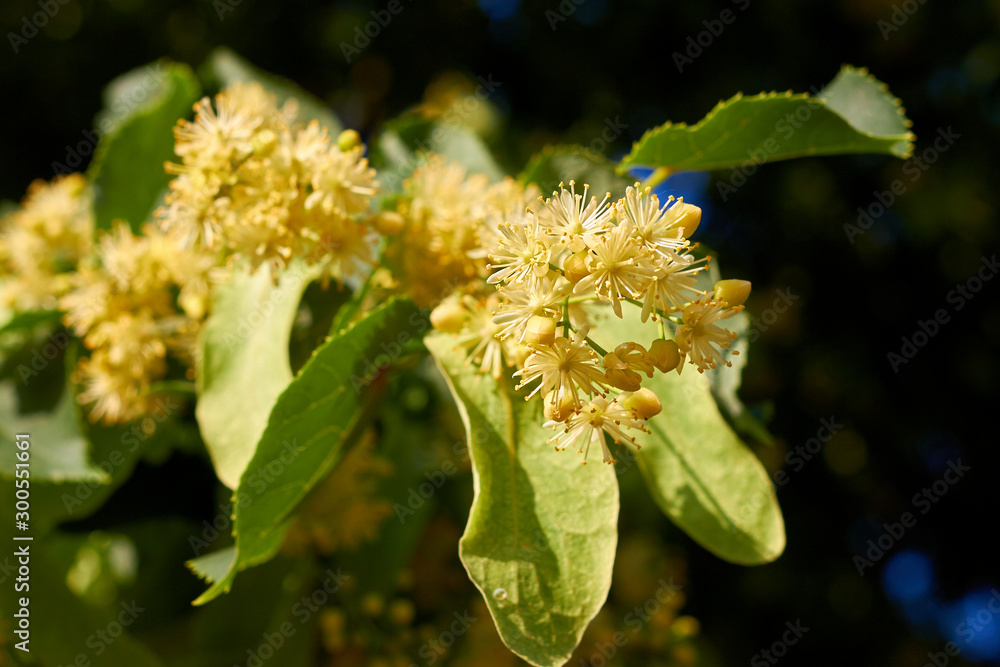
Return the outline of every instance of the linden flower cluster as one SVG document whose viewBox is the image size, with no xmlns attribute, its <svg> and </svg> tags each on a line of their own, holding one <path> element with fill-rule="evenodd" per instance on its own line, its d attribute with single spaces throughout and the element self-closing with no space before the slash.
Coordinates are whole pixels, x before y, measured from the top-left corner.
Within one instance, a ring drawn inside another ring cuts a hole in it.
<svg viewBox="0 0 1000 667">
<path fill-rule="evenodd" d="M 496 240 L 498 225 L 526 207 L 540 193 L 535 186 L 525 187 L 510 177 L 491 185 L 485 174 L 467 174 L 463 167 L 432 152 L 403 184 L 403 194 L 398 201 L 395 212 L 384 212 L 376 221 L 383 234 L 398 234 L 398 239 L 387 249 L 387 258 L 411 298 L 422 306 L 440 302 L 443 296 L 458 289 L 468 291 L 487 278 L 486 251 Z"/>
<path fill-rule="evenodd" d="M 719 281 L 712 295 L 696 287 L 697 275 L 708 261 L 695 259 L 689 238 L 700 222 L 700 209 L 681 200 L 661 202 L 648 188 L 629 187 L 621 200 L 611 203 L 609 194 L 600 200 L 571 183 L 499 224 L 497 240 L 490 249 L 487 284 L 495 285 L 498 293 L 478 300 L 470 295 L 444 302 L 431 316 L 437 329 L 458 333 L 458 343 L 469 350 L 469 360 L 499 379 L 505 366 L 516 365 L 517 388 L 533 386 L 527 397 L 544 396 L 546 426 L 556 429 L 556 450 L 574 446 L 587 458 L 591 444 L 600 442 L 607 464 L 615 461 L 604 436 L 638 447 L 630 431 L 644 431 L 646 421 L 662 409 L 656 394 L 642 386 L 642 377 L 681 369 L 686 360 L 702 371 L 729 364 L 723 352 L 737 337 L 719 323 L 741 311 L 751 286 L 747 281 Z M 634 305 L 642 322 L 652 319 L 660 322 L 660 336 L 647 346 L 627 339 L 609 352 L 589 338 L 592 309 L 586 304 L 608 304 L 617 318 L 625 317 L 624 302 Z M 673 328 L 673 340 L 666 338 L 666 322 Z"/>
<path fill-rule="evenodd" d="M 58 177 L 49 183 L 39 180 L 32 183 L 19 209 L 3 218 L 0 236 L 0 266 L 5 276 L 0 293 L 0 302 L 18 312 L 55 308 L 57 301 L 70 287 L 70 277 L 80 260 L 90 252 L 93 231 L 92 194 L 85 178 L 79 173 Z"/>
<path fill-rule="evenodd" d="M 152 385 L 167 375 L 167 353 L 192 367 L 199 324 L 204 316 L 209 295 L 208 272 L 214 263 L 211 256 L 182 248 L 178 242 L 152 225 L 146 225 L 142 235 L 134 235 L 126 224 L 118 222 L 112 231 L 102 236 L 93 255 L 72 276 L 72 289 L 58 301 L 66 323 L 91 351 L 90 357 L 80 359 L 75 380 L 84 387 L 78 397 L 79 403 L 92 404 L 90 419 L 110 424 L 128 421 L 149 413 L 157 397 Z"/>
<path fill-rule="evenodd" d="M 213 103 L 208 97 L 195 104 L 194 121 L 180 120 L 175 129 L 175 149 L 181 164 L 167 163 L 167 170 L 177 175 L 171 183 L 165 206 L 156 212 L 162 227 L 183 237 L 187 243 L 221 254 L 231 262 L 247 259 L 253 268 L 267 262 L 275 274 L 293 257 L 301 257 L 311 264 L 322 263 L 334 277 L 363 273 L 371 263 L 372 231 L 365 216 L 377 185 L 357 133 L 348 129 L 334 141 L 317 121 L 296 124 L 297 104 L 290 100 L 279 108 L 274 97 L 257 83 L 236 83 L 217 94 Z"/>
</svg>

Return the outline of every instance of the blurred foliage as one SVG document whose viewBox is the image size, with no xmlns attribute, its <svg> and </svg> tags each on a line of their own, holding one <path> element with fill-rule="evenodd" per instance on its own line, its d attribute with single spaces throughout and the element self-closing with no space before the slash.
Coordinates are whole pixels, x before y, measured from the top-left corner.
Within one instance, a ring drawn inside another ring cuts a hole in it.
<svg viewBox="0 0 1000 667">
<path fill-rule="evenodd" d="M 632 468 L 622 475 L 621 543 L 610 602 L 591 626 L 573 662 L 590 657 L 622 630 L 630 640 L 614 659 L 630 664 L 690 664 L 693 635 L 703 664 L 743 663 L 780 636 L 786 622 L 800 618 L 812 629 L 793 656 L 804 664 L 919 665 L 953 635 L 971 593 L 999 585 L 992 548 L 995 454 L 987 419 L 1000 391 L 1000 308 L 989 282 L 896 374 L 886 358 L 948 299 L 997 249 L 997 189 L 990 185 L 1000 123 L 1000 11 L 994 2 L 927 3 L 898 19 L 899 2 L 850 0 L 816 5 L 785 0 L 733 3 L 736 18 L 679 73 L 672 60 L 720 14 L 715 4 L 584 1 L 565 14 L 557 1 L 411 3 L 348 64 L 342 51 L 380 3 L 69 0 L 29 42 L 0 54 L 3 91 L 10 93 L 0 171 L 4 199 L 17 200 L 35 177 L 48 177 L 87 138 L 107 80 L 164 55 L 196 67 L 218 46 L 228 46 L 253 63 L 301 83 L 365 135 L 422 98 L 425 114 L 441 114 L 456 104 L 454 80 L 474 95 L 479 76 L 502 84 L 463 124 L 486 138 L 504 166 L 514 171 L 547 143 L 578 144 L 617 160 L 646 129 L 668 118 L 693 122 L 733 90 L 814 89 L 844 62 L 865 64 L 905 102 L 919 143 L 908 163 L 877 157 L 839 157 L 768 165 L 738 176 L 733 171 L 668 179 L 662 188 L 704 205 L 701 240 L 720 251 L 722 263 L 755 282 L 748 309 L 753 344 L 740 396 L 761 414 L 763 399 L 773 402 L 772 443 L 756 449 L 771 474 L 788 473 L 778 490 L 791 538 L 783 558 L 764 567 L 743 570 L 705 556 L 659 515 Z M 130 601 L 156 599 L 128 630 L 173 665 L 245 664 L 288 621 L 296 631 L 282 650 L 282 664 L 308 664 L 308 637 L 319 637 L 330 662 L 363 665 L 369 646 L 384 646 L 424 665 L 432 660 L 418 651 L 452 624 L 451 609 L 487 618 L 456 557 L 457 540 L 472 493 L 468 464 L 402 527 L 420 526 L 414 561 L 376 595 L 345 584 L 320 613 L 291 613 L 351 553 L 335 554 L 320 572 L 302 572 L 286 557 L 249 571 L 229 596 L 201 609 L 188 606 L 203 586 L 183 571 L 192 534 L 225 545 L 230 527 L 206 528 L 230 511 L 205 454 L 173 437 L 173 448 L 144 440 L 141 460 L 104 509 L 62 524 L 69 537 L 46 557 L 73 576 L 51 579 L 53 619 L 89 613 L 78 646 Z M 433 470 L 463 436 L 456 417 L 422 378 L 407 374 L 390 388 L 392 408 L 376 422 L 378 453 L 405 446 L 417 470 Z M 974 473 L 929 512 L 895 549 L 926 553 L 934 567 L 911 575 L 927 583 L 920 598 L 891 587 L 889 556 L 860 578 L 851 559 L 903 511 L 960 456 Z M 489 623 L 475 623 L 449 656 L 458 664 L 498 664 L 507 658 Z M 673 602 L 632 638 L 626 615 L 673 572 L 688 605 Z M 37 1 L 9 0 L 0 9 L 5 34 L 38 10 Z M 846 425 L 814 455 L 796 454 L 829 418 Z M 959 138 L 944 151 L 933 151 L 935 138 L 950 127 Z M 362 627 L 349 627 L 340 609 L 364 610 Z M 400 434 L 396 410 L 423 426 Z M 844 228 L 864 221 L 863 212 L 874 220 L 853 240 Z M 717 185 L 742 179 L 748 184 L 724 196 Z M 404 640 L 403 625 L 414 628 L 406 646 L 389 646 L 386 637 Z M 872 205 L 891 196 L 894 201 L 881 216 Z M 77 626 L 52 627 L 65 641 Z M 143 664 L 131 655 L 114 664 Z"/>
</svg>

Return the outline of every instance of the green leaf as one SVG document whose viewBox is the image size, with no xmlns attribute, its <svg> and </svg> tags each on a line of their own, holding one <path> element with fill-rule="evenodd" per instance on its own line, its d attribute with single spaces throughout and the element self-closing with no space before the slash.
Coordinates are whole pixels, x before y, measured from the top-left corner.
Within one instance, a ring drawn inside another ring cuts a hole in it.
<svg viewBox="0 0 1000 667">
<path fill-rule="evenodd" d="M 297 100 L 299 108 L 299 119 L 305 121 L 316 119 L 321 126 L 326 127 L 330 135 L 335 138 L 343 129 L 342 125 L 328 105 L 289 80 L 264 71 L 257 68 L 227 48 L 221 47 L 214 50 L 209 57 L 207 65 L 220 88 L 239 82 L 258 82 L 267 90 L 276 96 L 279 106 L 289 99 Z"/>
<path fill-rule="evenodd" d="M 16 313 L 0 327 L 0 335 L 16 332 L 29 331 L 45 326 L 53 326 L 58 324 L 61 316 L 61 312 L 57 310 L 39 310 Z"/>
<path fill-rule="evenodd" d="M 647 423 L 652 434 L 638 440 L 645 445 L 635 456 L 654 499 L 667 516 L 694 540 L 724 560 L 747 565 L 770 562 L 780 556 L 785 546 L 784 523 L 772 484 L 759 460 L 738 438 L 720 413 L 705 375 L 688 364 L 680 375 L 658 373 L 651 379 L 644 379 L 643 385 L 656 393 L 663 407 L 662 412 Z M 604 309 L 605 319 L 595 320 L 592 336 L 603 348 L 611 349 L 620 342 L 634 340 L 647 346 L 658 336 L 657 325 L 651 321 L 641 325 L 636 306 L 623 307 L 624 319 L 620 320 Z"/>
<path fill-rule="evenodd" d="M 619 176 L 615 171 L 615 165 L 602 156 L 581 146 L 571 145 L 548 146 L 531 158 L 520 176 L 522 183 L 537 183 L 545 196 L 558 187 L 561 182 L 567 184 L 574 179 L 580 188 L 585 183 L 591 185 L 591 193 L 600 198 L 605 193 L 611 193 L 612 198 L 616 199 L 622 197 L 626 188 L 634 183 L 634 179 Z"/>
<path fill-rule="evenodd" d="M 245 270 L 233 272 L 232 281 L 216 287 L 211 314 L 201 333 L 197 380 L 198 401 L 196 411 L 199 427 L 219 478 L 229 488 L 235 489 L 265 429 L 269 415 L 278 397 L 293 379 L 289 356 L 289 339 L 302 294 L 315 274 L 300 263 L 295 263 L 280 275 L 278 286 L 274 284 L 269 267 L 263 264 L 253 275 Z"/>
<path fill-rule="evenodd" d="M 105 91 L 105 109 L 97 118 L 97 126 L 102 136 L 88 173 L 96 188 L 94 208 L 96 229 L 108 229 L 114 219 L 127 220 L 136 232 L 148 220 L 172 177 L 164 169 L 164 162 L 175 160 L 173 129 L 178 119 L 188 115 L 201 92 L 200 85 L 191 70 L 186 65 L 162 61 L 134 70 L 113 81 Z"/>
<path fill-rule="evenodd" d="M 217 581 L 225 577 L 236 558 L 236 551 L 235 546 L 230 546 L 191 560 L 185 563 L 193 573 L 203 580 L 210 583 Z"/>
<path fill-rule="evenodd" d="M 533 665 L 561 665 L 569 660 L 586 627 L 601 608 L 609 590 L 616 547 L 619 500 L 615 470 L 602 464 L 582 466 L 580 457 L 570 452 L 557 452 L 545 441 L 553 434 L 544 428 L 540 400 L 527 401 L 464 362 L 464 354 L 455 350 L 453 337 L 438 334 L 425 340 L 448 382 L 466 427 L 474 471 L 475 494 L 468 524 L 460 543 L 460 557 L 476 587 L 482 592 L 504 644 Z"/>
<path fill-rule="evenodd" d="M 270 559 L 279 549 L 293 511 L 303 499 L 341 460 L 345 444 L 365 422 L 364 414 L 372 409 L 373 396 L 384 382 L 385 367 L 397 358 L 409 341 L 420 338 L 429 326 L 424 314 L 408 300 L 393 300 L 384 304 L 321 346 L 298 375 L 278 398 L 253 457 L 243 474 L 236 492 L 236 556 L 227 573 L 196 600 L 195 604 L 206 603 L 229 589 L 239 571 Z"/>
<path fill-rule="evenodd" d="M 409 112 L 387 123 L 372 143 L 371 150 L 371 162 L 379 171 L 379 179 L 385 192 L 400 191 L 404 179 L 409 176 L 420 163 L 425 152 L 432 151 L 462 165 L 470 173 L 485 173 L 491 181 L 501 180 L 506 174 L 496 162 L 489 149 L 473 131 L 461 125 L 443 123 L 427 118 L 416 112 Z"/>
<path fill-rule="evenodd" d="M 30 472 L 32 481 L 63 482 L 89 482 L 97 484 L 108 484 L 109 478 L 103 471 L 91 464 L 88 454 L 89 446 L 77 420 L 77 408 L 74 395 L 66 389 L 55 408 L 50 412 L 19 414 L 15 389 L 11 380 L 0 384 L 0 422 L 3 432 L 0 444 L 0 476 L 11 478 L 15 477 L 16 449 L 14 433 L 30 433 Z"/>
<path fill-rule="evenodd" d="M 870 75 L 867 70 L 844 66 L 832 82 L 818 93 L 817 97 L 825 101 L 826 107 L 841 115 L 857 130 L 875 136 L 899 136 L 904 137 L 892 149 L 892 153 L 898 157 L 907 157 L 912 151 L 912 136 L 909 131 L 911 123 L 907 118 L 899 100 L 890 93 L 887 86 Z"/>
<path fill-rule="evenodd" d="M 908 129 L 910 123 L 898 101 L 890 95 L 883 84 L 863 70 L 845 67 L 834 81 L 816 95 L 771 92 L 752 96 L 737 95 L 719 104 L 702 120 L 694 125 L 668 123 L 647 131 L 620 163 L 619 169 L 645 166 L 665 169 L 669 171 L 720 169 L 747 164 L 756 164 L 806 156 L 864 153 L 886 154 L 904 158 L 912 153 L 914 136 Z"/>
<path fill-rule="evenodd" d="M 183 406 L 168 396 L 159 400 L 153 412 L 155 431 L 149 434 L 140 421 L 110 427 L 84 422 L 77 400 L 79 387 L 65 380 L 77 363 L 77 346 L 71 343 L 64 357 L 56 357 L 26 389 L 32 395 L 42 389 L 38 386 L 46 379 L 60 389 L 54 393 L 55 404 L 50 409 L 24 412 L 24 396 L 18 402 L 12 380 L 0 385 L 0 496 L 13 498 L 15 451 L 13 434 L 26 432 L 31 435 L 31 531 L 39 537 L 61 522 L 85 518 L 97 510 L 130 475 L 142 454 L 183 443 L 186 433 L 174 418 Z"/>
<path fill-rule="evenodd" d="M 136 667 L 160 667 L 163 663 L 153 652 L 130 634 L 130 626 L 135 618 L 140 620 L 156 604 L 155 600 L 136 600 L 118 601 L 96 608 L 86 603 L 66 586 L 67 573 L 78 550 L 72 547 L 84 545 L 88 538 L 86 534 L 66 536 L 59 539 L 64 544 L 54 544 L 52 539 L 15 543 L 7 525 L 13 526 L 13 521 L 9 521 L 0 529 L 0 538 L 8 545 L 30 545 L 31 560 L 30 617 L 32 621 L 29 648 L 33 661 L 18 664 L 48 665 L 103 664 Z M 0 590 L 0 608 L 11 614 L 19 607 L 17 598 L 27 594 L 15 592 L 11 577 Z M 0 500 L 0 509 L 5 517 L 13 517 L 13 494 Z M 13 635 L 13 628 L 8 625 L 8 646 L 21 640 Z M 17 560 L 12 555 L 7 557 L 7 565 Z M 113 641 L 108 639 L 111 632 L 117 632 Z M 80 660 L 80 655 L 89 660 L 85 663 Z M 94 634 L 100 631 L 104 640 Z"/>
</svg>

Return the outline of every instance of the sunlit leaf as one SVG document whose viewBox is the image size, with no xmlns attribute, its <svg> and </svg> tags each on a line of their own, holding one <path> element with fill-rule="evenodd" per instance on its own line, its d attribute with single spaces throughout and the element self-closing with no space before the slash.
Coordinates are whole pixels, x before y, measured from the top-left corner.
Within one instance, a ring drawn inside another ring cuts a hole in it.
<svg viewBox="0 0 1000 667">
<path fill-rule="evenodd" d="M 587 626 L 601 608 L 608 593 L 617 542 L 618 488 L 614 470 L 602 464 L 583 466 L 575 452 L 557 452 L 545 441 L 553 434 L 544 428 L 540 400 L 526 402 L 505 384 L 499 384 L 467 363 L 449 335 L 435 335 L 425 341 L 448 381 L 466 427 L 474 471 L 475 495 L 468 523 L 460 543 L 460 556 L 469 574 L 486 601 L 502 640 L 510 649 L 533 665 L 560 666 L 570 658 Z"/>
<path fill-rule="evenodd" d="M 702 120 L 694 125 L 670 122 L 647 131 L 620 163 L 622 169 L 641 166 L 663 168 L 669 171 L 719 169 L 747 164 L 757 164 L 799 157 L 859 153 L 879 153 L 905 158 L 912 152 L 914 137 L 898 100 L 890 95 L 883 84 L 863 70 L 846 67 L 829 86 L 815 95 L 770 92 L 751 96 L 739 94 L 719 104 Z"/>
</svg>

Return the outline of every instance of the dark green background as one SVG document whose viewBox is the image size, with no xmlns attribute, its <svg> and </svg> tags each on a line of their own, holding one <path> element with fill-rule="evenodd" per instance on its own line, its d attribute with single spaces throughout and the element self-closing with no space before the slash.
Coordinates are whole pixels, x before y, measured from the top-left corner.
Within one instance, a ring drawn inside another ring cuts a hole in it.
<svg viewBox="0 0 1000 667">
<path fill-rule="evenodd" d="M 811 630 L 785 659 L 790 664 L 920 665 L 945 642 L 936 623 L 913 624 L 884 591 L 879 574 L 888 557 L 860 580 L 851 561 L 883 521 L 897 520 L 921 488 L 939 478 L 945 461 L 959 458 L 973 470 L 906 534 L 892 554 L 910 548 L 930 555 L 934 565 L 933 593 L 924 600 L 942 610 L 968 593 L 1000 585 L 995 539 L 997 528 L 996 429 L 1000 279 L 992 281 L 958 313 L 945 298 L 997 251 L 997 136 L 1000 119 L 1000 4 L 927 2 L 886 39 L 877 22 L 891 20 L 893 2 L 859 0 L 819 3 L 767 0 L 733 3 L 582 0 L 573 14 L 552 31 L 546 11 L 559 11 L 557 1 L 516 3 L 412 0 L 350 65 L 338 46 L 385 3 L 241 2 L 219 20 L 218 3 L 138 0 L 70 0 L 42 32 L 14 54 L 6 35 L 38 8 L 36 1 L 6 0 L 0 7 L 3 132 L 0 144 L 0 198 L 19 200 L 31 179 L 52 177 L 52 164 L 91 127 L 103 86 L 116 75 L 162 56 L 196 65 L 218 44 L 230 47 L 264 69 L 287 76 L 330 103 L 346 122 L 367 136 L 384 120 L 419 102 L 428 83 L 445 70 L 492 77 L 503 85 L 492 99 L 508 117 L 496 151 L 512 173 L 547 141 L 592 142 L 610 116 L 629 126 L 607 153 L 618 158 L 646 128 L 666 120 L 695 122 L 718 101 L 738 91 L 807 90 L 829 82 L 843 62 L 867 67 L 904 101 L 922 152 L 943 127 L 961 136 L 853 246 L 842 229 L 896 179 L 907 178 L 900 160 L 862 156 L 803 160 L 766 166 L 723 205 L 713 182 L 685 194 L 707 210 L 698 238 L 716 250 L 726 274 L 754 281 L 750 313 L 766 310 L 779 288 L 801 295 L 796 307 L 761 334 L 751 352 L 742 395 L 751 404 L 774 400 L 773 432 L 782 443 L 761 457 L 772 460 L 816 434 L 822 417 L 835 416 L 863 440 L 868 462 L 858 473 L 837 474 L 818 456 L 779 491 L 790 539 L 787 553 L 773 565 L 747 570 L 715 560 L 689 542 L 690 580 L 688 611 L 701 619 L 704 637 L 728 664 L 743 664 L 781 634 L 785 621 L 801 619 Z M 179 512 L 197 521 L 214 516 L 210 471 L 190 469 L 192 459 L 175 459 L 162 468 L 140 469 L 142 483 L 162 490 L 162 505 L 143 512 Z M 894 374 L 886 356 L 941 307 L 953 316 L 911 362 Z M 681 74 L 671 58 L 727 6 L 738 16 Z M 182 494 L 165 480 L 184 473 L 191 488 Z M 687 542 L 672 530 L 668 539 Z"/>
</svg>

